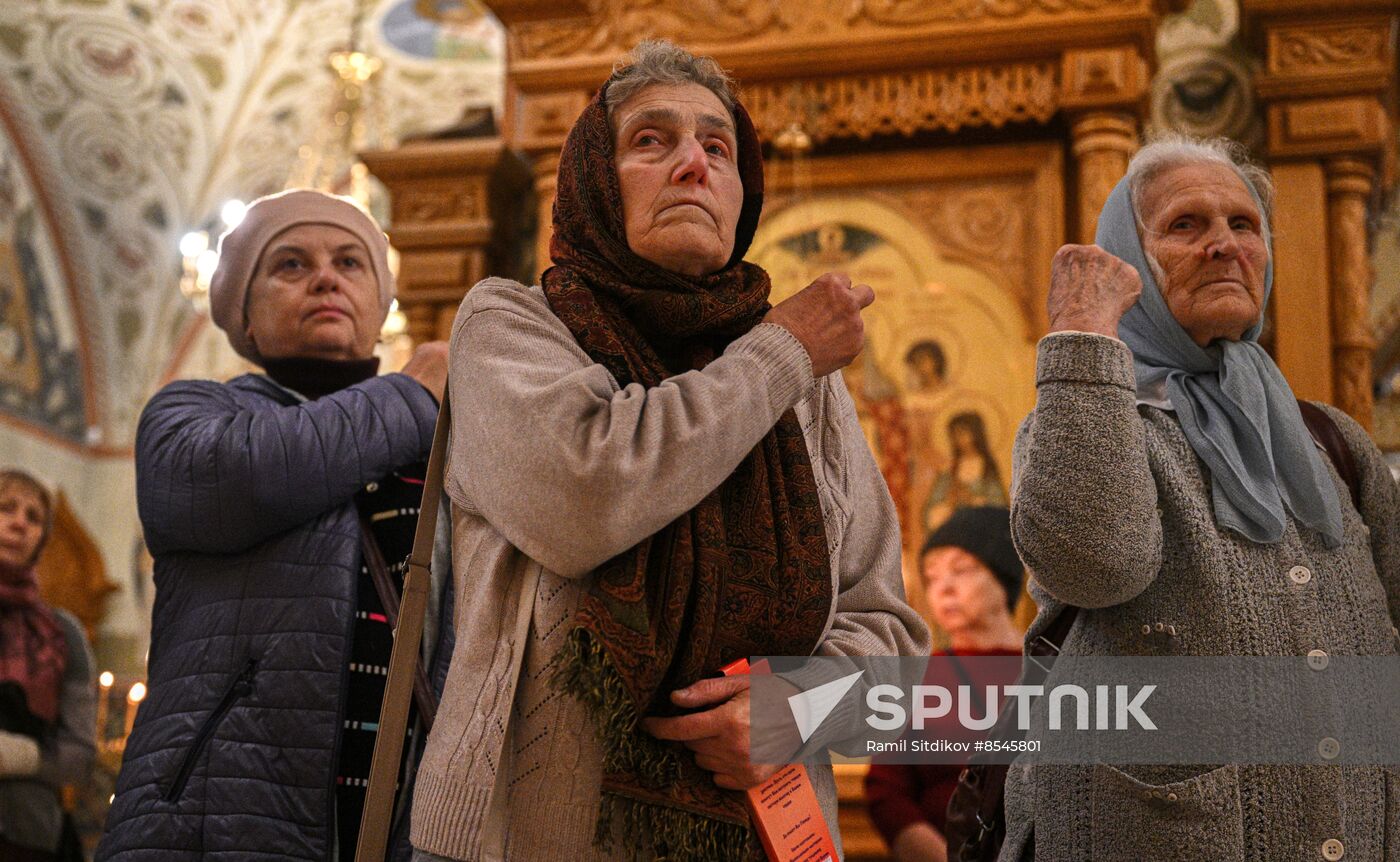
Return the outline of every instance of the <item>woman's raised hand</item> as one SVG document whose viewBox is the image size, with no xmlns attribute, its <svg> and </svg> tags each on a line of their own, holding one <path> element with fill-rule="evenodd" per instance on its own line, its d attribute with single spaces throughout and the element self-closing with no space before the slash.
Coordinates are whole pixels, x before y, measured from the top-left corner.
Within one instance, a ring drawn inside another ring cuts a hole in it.
<svg viewBox="0 0 1400 862">
<path fill-rule="evenodd" d="M 1142 282 L 1136 270 L 1128 263 L 1096 246 L 1067 244 L 1058 250 L 1052 262 L 1051 281 L 1047 304 L 1051 332 L 1072 330 L 1101 334 L 1116 338 L 1119 320 L 1137 300 L 1142 290 Z"/>
<path fill-rule="evenodd" d="M 449 351 L 448 343 L 444 341 L 433 341 L 418 345 L 401 372 L 417 381 L 432 394 L 437 401 L 441 403 L 447 379 Z"/>
<path fill-rule="evenodd" d="M 853 285 L 849 277 L 840 273 L 830 272 L 821 276 L 801 291 L 772 308 L 764 318 L 764 322 L 777 324 L 789 330 L 805 348 L 810 358 L 814 378 L 823 377 L 851 363 L 864 346 L 864 327 L 860 312 L 875 301 L 874 291 L 866 284 Z"/>
</svg>

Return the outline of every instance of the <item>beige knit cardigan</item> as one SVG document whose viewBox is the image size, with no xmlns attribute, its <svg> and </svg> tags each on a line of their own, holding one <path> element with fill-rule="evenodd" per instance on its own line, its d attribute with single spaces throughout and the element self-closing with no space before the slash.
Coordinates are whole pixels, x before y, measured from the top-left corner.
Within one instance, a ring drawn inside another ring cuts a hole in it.
<svg viewBox="0 0 1400 862">
<path fill-rule="evenodd" d="M 530 647 L 557 635 L 597 565 L 664 527 L 719 485 L 786 411 L 795 407 L 815 470 L 832 562 L 833 602 L 816 653 L 828 655 L 926 655 L 928 628 L 904 600 L 897 515 L 839 374 L 814 381 L 806 350 L 785 328 L 764 323 L 736 341 L 704 370 L 677 375 L 650 389 L 634 383 L 624 388 L 584 353 L 550 309 L 540 288 L 489 278 L 470 290 L 454 322 L 451 349 L 452 438 L 445 485 L 452 504 L 457 639 L 441 706 L 421 764 L 412 814 L 414 846 L 430 853 L 461 860 L 589 858 L 600 760 L 590 727 L 570 698 L 554 697 Z M 812 770 L 824 814 L 835 833 L 835 789 L 829 767 Z M 645 836 L 621 836 L 634 851 L 613 859 L 645 854 Z"/>
</svg>

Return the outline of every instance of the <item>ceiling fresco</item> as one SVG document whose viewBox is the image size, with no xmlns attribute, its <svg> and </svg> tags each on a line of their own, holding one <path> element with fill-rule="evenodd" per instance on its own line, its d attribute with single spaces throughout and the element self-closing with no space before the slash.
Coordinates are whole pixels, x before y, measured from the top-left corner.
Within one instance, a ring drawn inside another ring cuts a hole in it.
<svg viewBox="0 0 1400 862">
<path fill-rule="evenodd" d="M 68 299 L 62 292 L 67 280 L 61 270 L 54 237 L 19 152 L 5 139 L 0 137 L 0 409 L 77 440 L 85 434 L 84 384 L 79 361 L 79 338 L 68 310 Z"/>
<path fill-rule="evenodd" d="M 0 351 L 23 348 L 43 362 L 0 374 L 0 410 L 72 441 L 116 447 L 129 445 L 141 405 L 172 366 L 198 315 L 179 292 L 179 238 L 192 229 L 218 229 L 218 212 L 228 199 L 246 200 L 284 187 L 301 147 L 325 121 L 334 87 L 326 56 L 349 42 L 357 9 L 351 0 L 12 0 L 0 4 L 0 181 L 18 209 L 0 224 Z M 358 46 L 385 62 L 375 84 L 383 145 L 451 126 L 468 109 L 500 101 L 504 49 L 499 27 L 490 17 L 439 22 L 420 16 L 421 0 L 379 0 L 362 11 Z M 36 385 L 52 403 L 36 401 Z"/>
</svg>

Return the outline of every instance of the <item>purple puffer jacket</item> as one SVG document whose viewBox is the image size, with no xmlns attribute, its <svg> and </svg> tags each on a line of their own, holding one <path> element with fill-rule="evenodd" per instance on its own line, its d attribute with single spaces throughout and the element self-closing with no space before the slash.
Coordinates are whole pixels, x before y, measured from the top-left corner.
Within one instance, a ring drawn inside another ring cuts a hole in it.
<svg viewBox="0 0 1400 862">
<path fill-rule="evenodd" d="M 262 375 L 245 375 L 229 382 L 185 381 L 168 384 L 148 404 L 139 423 L 136 457 L 138 510 L 154 561 L 156 592 L 148 667 L 149 689 L 127 747 L 98 860 L 278 859 L 323 861 L 333 854 L 334 775 L 361 556 L 355 493 L 395 468 L 427 460 L 438 408 L 425 389 L 409 377 L 392 373 L 304 403 Z M 435 656 L 450 657 L 450 625 L 441 625 Z"/>
</svg>

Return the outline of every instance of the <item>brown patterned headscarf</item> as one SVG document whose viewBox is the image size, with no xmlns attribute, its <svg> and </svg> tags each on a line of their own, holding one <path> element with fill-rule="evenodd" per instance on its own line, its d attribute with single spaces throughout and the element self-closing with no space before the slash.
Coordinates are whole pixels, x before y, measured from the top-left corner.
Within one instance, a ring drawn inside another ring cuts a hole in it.
<svg viewBox="0 0 1400 862">
<path fill-rule="evenodd" d="M 682 746 L 654 739 L 637 725 L 643 716 L 675 714 L 669 693 L 716 673 L 729 661 L 753 655 L 808 655 L 817 647 L 832 599 L 830 561 L 817 489 L 801 427 L 790 409 L 722 484 L 678 520 L 594 570 L 568 646 L 559 657 L 558 684 L 585 703 L 597 721 L 605 758 L 598 840 L 605 844 L 615 825 L 625 834 L 652 836 L 658 856 L 671 860 L 747 859 L 760 854 L 741 793 L 719 789 Z M 734 340 L 758 325 L 770 307 L 768 274 L 742 258 L 753 238 L 762 206 L 763 178 L 759 139 L 743 106 L 733 107 L 744 196 L 732 257 L 721 271 L 693 279 L 639 258 L 627 245 L 613 139 L 604 101 L 606 83 L 576 122 L 562 150 L 553 219 L 552 260 L 541 281 L 552 309 L 592 359 L 606 367 L 620 384 L 658 385 L 668 377 L 707 366 Z"/>
</svg>

